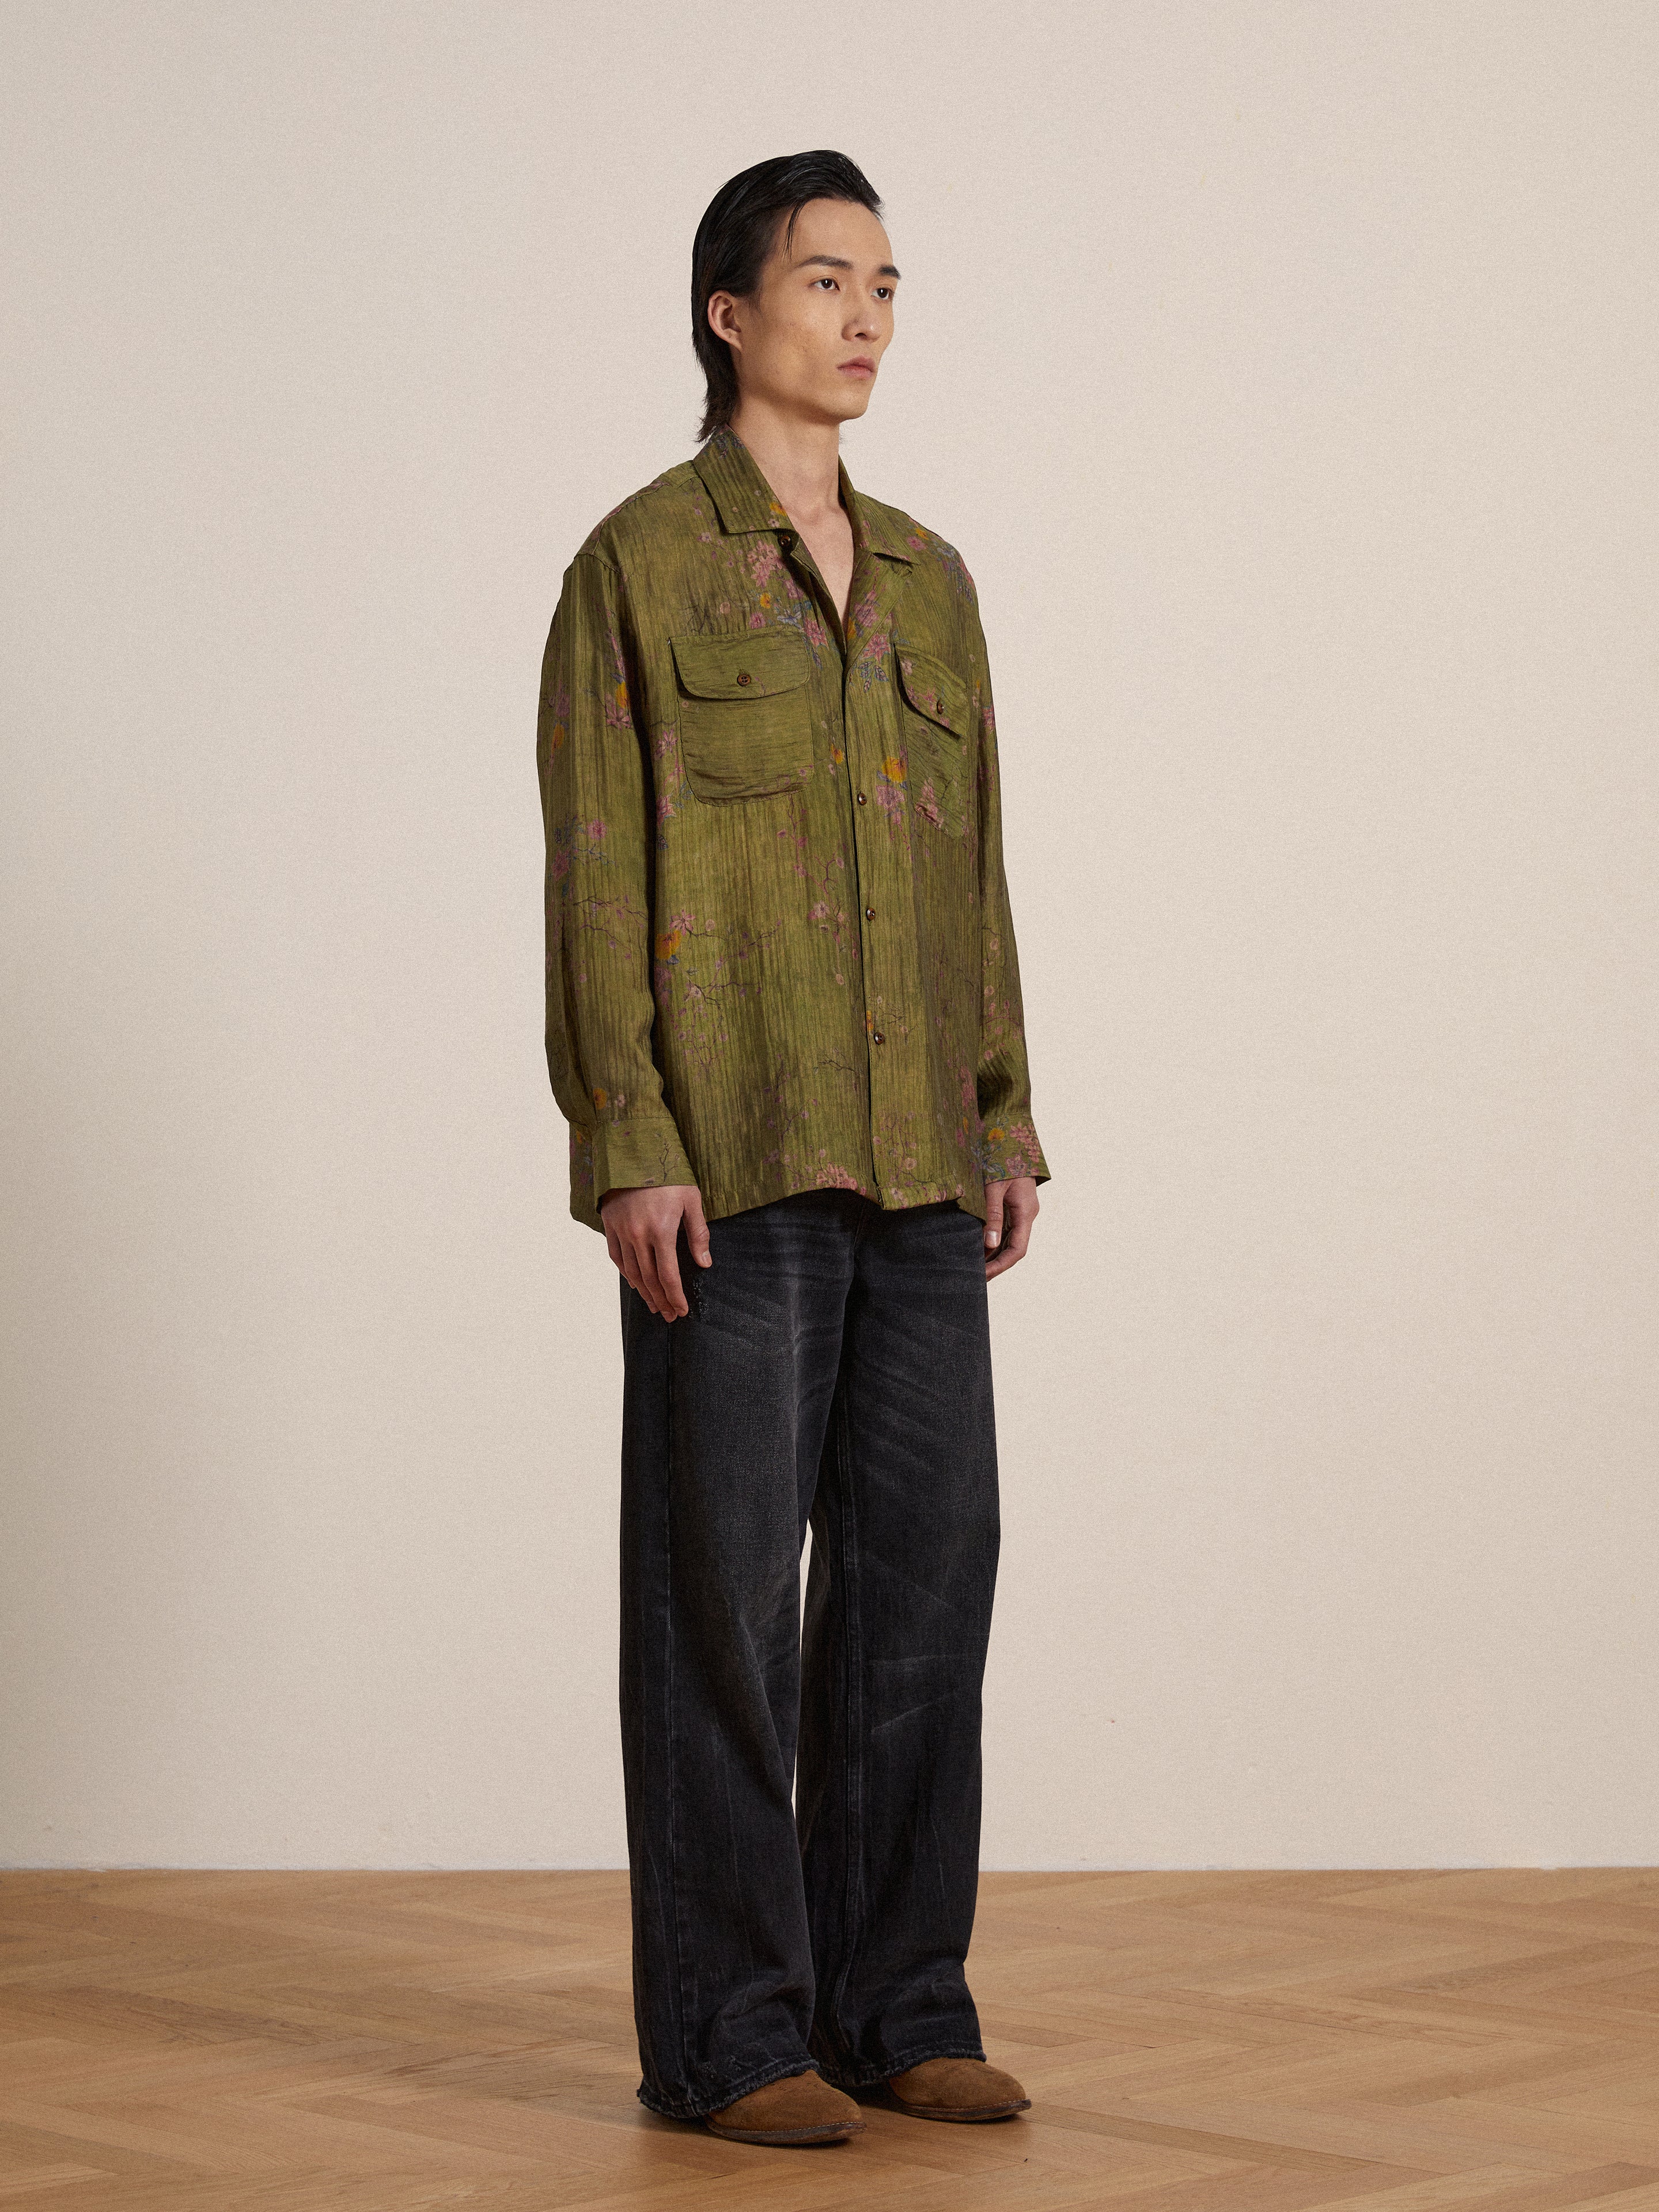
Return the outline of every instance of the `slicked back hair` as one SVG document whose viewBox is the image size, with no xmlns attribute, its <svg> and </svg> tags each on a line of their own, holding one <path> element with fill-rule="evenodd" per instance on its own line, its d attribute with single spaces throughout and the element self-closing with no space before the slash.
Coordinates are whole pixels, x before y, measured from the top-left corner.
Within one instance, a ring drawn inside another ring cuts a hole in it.
<svg viewBox="0 0 1659 2212">
<path fill-rule="evenodd" d="M 712 331 L 707 307 L 714 293 L 724 291 L 743 299 L 753 294 L 782 227 L 781 242 L 787 250 L 799 210 L 811 201 L 825 198 L 860 204 L 879 217 L 883 204 L 863 173 L 848 157 L 834 150 L 820 149 L 764 161 L 733 176 L 720 189 L 703 214 L 694 240 L 691 293 L 693 343 L 706 379 L 707 400 L 698 435 L 701 441 L 730 422 L 738 405 L 738 384 L 732 347 Z"/>
</svg>

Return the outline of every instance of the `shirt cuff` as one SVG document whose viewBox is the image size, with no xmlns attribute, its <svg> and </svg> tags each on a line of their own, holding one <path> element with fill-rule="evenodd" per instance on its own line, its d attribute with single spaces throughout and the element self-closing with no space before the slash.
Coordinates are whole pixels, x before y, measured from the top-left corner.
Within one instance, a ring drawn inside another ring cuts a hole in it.
<svg viewBox="0 0 1659 2212">
<path fill-rule="evenodd" d="M 602 1227 L 597 1203 L 613 1188 L 696 1184 L 697 1179 L 672 1120 L 665 1116 L 647 1120 L 611 1121 L 591 1126 L 571 1125 L 572 1214 L 596 1227 Z"/>
<path fill-rule="evenodd" d="M 993 1120 L 982 1125 L 977 1156 L 984 1181 L 992 1182 L 1030 1176 L 1040 1183 L 1051 1178 L 1035 1128 L 1029 1121 L 1004 1122 Z"/>
</svg>

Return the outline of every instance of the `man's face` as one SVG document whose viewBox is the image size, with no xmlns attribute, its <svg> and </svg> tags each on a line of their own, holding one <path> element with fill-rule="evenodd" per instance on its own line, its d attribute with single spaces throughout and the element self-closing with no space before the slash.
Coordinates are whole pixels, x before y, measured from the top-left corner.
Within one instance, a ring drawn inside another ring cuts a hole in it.
<svg viewBox="0 0 1659 2212">
<path fill-rule="evenodd" d="M 892 330 L 897 276 L 885 230 L 871 211 L 854 203 L 819 198 L 800 209 L 786 248 L 781 218 L 775 243 L 754 293 L 745 300 L 719 292 L 709 300 L 709 320 L 716 333 L 732 345 L 742 400 L 762 399 L 781 410 L 817 422 L 838 423 L 863 415 Z"/>
</svg>

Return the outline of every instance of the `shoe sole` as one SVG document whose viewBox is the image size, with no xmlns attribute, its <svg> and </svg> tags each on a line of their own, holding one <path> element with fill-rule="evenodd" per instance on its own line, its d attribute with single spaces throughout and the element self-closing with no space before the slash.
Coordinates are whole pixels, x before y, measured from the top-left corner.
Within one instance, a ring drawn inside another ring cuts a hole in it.
<svg viewBox="0 0 1659 2212">
<path fill-rule="evenodd" d="M 743 2130 L 720 2126 L 705 2118 L 707 2130 L 726 2140 L 778 2147 L 813 2146 L 846 2140 L 857 2132 L 863 2131 L 867 2124 L 861 2121 L 825 2124 L 795 2130 Z"/>
<path fill-rule="evenodd" d="M 938 2121 L 957 2123 L 975 2123 L 1007 2118 L 1030 2108 L 1032 2100 L 1028 2098 L 994 2106 L 967 2109 L 953 2109 L 929 2107 L 908 2102 L 890 2089 L 889 2094 L 897 2109 L 909 2116 Z"/>
</svg>

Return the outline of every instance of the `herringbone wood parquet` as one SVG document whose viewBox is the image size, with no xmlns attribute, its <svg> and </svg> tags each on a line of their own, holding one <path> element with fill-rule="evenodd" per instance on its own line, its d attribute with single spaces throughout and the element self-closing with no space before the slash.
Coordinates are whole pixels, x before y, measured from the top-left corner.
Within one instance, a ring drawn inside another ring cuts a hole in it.
<svg viewBox="0 0 1659 2212">
<path fill-rule="evenodd" d="M 1099 2205 L 1121 2212 L 1298 2212 L 1364 2200 L 1364 2212 L 1540 2212 L 1601 2202 L 1612 2212 L 1659 2212 L 1659 1869 L 1429 1873 L 1007 1875 L 984 1877 L 970 1969 L 990 2057 L 1023 2076 L 1035 2110 L 998 2127 L 939 2127 L 869 2104 L 869 2131 L 848 2145 L 810 2152 L 739 2147 L 647 2113 L 635 2099 L 625 1875 L 593 1874 L 12 1874 L 0 1878 L 0 2212 L 413 2212 L 459 2205 L 485 2212 L 769 2212 L 775 2208 L 1034 2212 Z"/>
</svg>

